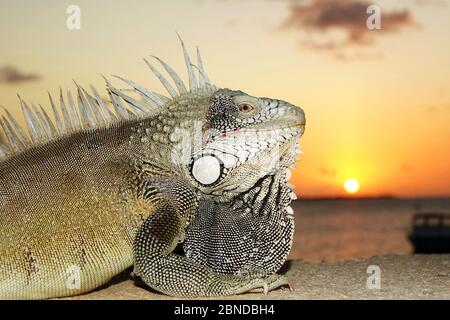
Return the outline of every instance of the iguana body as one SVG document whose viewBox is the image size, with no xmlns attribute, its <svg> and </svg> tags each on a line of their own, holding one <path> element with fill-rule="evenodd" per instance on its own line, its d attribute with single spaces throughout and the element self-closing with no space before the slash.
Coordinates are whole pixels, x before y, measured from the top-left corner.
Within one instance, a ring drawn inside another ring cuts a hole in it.
<svg viewBox="0 0 450 320">
<path fill-rule="evenodd" d="M 181 296 L 216 296 L 240 293 L 259 288 L 267 290 L 286 284 L 286 279 L 273 274 L 286 259 L 292 241 L 293 223 L 288 207 L 292 193 L 286 184 L 285 169 L 293 163 L 295 146 L 304 126 L 304 115 L 301 109 L 277 100 L 253 98 L 241 92 L 218 89 L 210 83 L 199 60 L 199 83 L 183 45 L 190 82 L 190 91 L 186 90 L 179 78 L 168 66 L 161 62 L 174 81 L 178 92 L 162 79 L 172 98 L 168 99 L 125 80 L 144 101 L 140 102 L 108 84 L 107 88 L 113 104 L 114 113 L 106 107 L 95 91 L 93 97 L 78 86 L 78 109 L 70 95 L 67 103 L 61 98 L 61 117 L 51 102 L 56 119 L 53 123 L 44 111 L 34 108 L 34 112 L 21 100 L 29 135 L 25 134 L 9 114 L 0 121 L 9 140 L 8 146 L 0 146 L 0 220 L 0 298 L 43 298 L 75 295 L 90 291 L 108 282 L 113 276 L 134 265 L 134 273 L 139 276 L 151 287 L 166 294 Z M 172 254 L 174 247 L 184 239 L 187 257 Z M 233 241 L 233 237 L 240 237 L 239 229 L 247 241 Z M 161 74 L 151 67 L 161 80 Z"/>
</svg>

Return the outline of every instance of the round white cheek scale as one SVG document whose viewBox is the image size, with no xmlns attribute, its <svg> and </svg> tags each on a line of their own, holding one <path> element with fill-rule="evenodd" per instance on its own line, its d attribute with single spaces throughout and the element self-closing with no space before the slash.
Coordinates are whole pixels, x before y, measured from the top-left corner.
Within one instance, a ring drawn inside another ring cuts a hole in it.
<svg viewBox="0 0 450 320">
<path fill-rule="evenodd" d="M 195 179 L 202 184 L 207 185 L 211 184 L 218 180 L 220 176 L 221 172 L 221 166 L 219 161 L 215 156 L 207 155 L 202 157 L 195 160 L 192 167 L 192 174 Z"/>
</svg>

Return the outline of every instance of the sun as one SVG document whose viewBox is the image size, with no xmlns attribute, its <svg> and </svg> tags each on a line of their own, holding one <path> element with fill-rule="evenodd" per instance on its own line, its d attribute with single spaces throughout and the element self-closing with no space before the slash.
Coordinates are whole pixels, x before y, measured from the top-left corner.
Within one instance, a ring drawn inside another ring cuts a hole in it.
<svg viewBox="0 0 450 320">
<path fill-rule="evenodd" d="M 356 179 L 350 178 L 345 181 L 343 187 L 344 185 L 344 189 L 348 192 L 346 193 L 352 194 L 357 193 L 360 187 L 359 183 Z"/>
</svg>

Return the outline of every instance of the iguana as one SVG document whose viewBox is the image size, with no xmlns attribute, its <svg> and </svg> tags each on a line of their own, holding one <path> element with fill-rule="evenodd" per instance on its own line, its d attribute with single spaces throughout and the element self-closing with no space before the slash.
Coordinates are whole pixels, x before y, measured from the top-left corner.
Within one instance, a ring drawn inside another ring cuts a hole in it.
<svg viewBox="0 0 450 320">
<path fill-rule="evenodd" d="M 19 96 L 26 126 L 25 130 L 5 108 L 0 123 L 8 142 L 0 145 L 0 297 L 34 299 L 69 296 L 89 292 L 107 283 L 112 277 L 134 265 L 133 272 L 150 287 L 167 295 L 191 297 L 233 295 L 255 290 L 268 291 L 288 284 L 288 279 L 275 273 L 285 261 L 291 247 L 294 227 L 293 211 L 289 204 L 295 196 L 289 183 L 288 167 L 294 166 L 299 138 L 304 132 L 305 116 L 302 109 L 281 100 L 253 97 L 243 92 L 220 88 L 212 84 L 207 76 L 197 47 L 197 65 L 192 64 L 185 46 L 181 40 L 189 81 L 189 89 L 174 70 L 160 58 L 154 57 L 171 78 L 172 83 L 148 61 L 143 59 L 168 92 L 168 97 L 145 88 L 135 82 L 118 77 L 128 85 L 130 89 L 117 89 L 106 79 L 106 88 L 111 105 L 91 86 L 91 93 L 77 84 L 75 99 L 69 89 L 65 100 L 61 88 L 59 111 L 49 93 L 52 117 L 41 106 L 29 105 Z M 174 248 L 184 241 L 185 256 L 173 253 Z"/>
</svg>

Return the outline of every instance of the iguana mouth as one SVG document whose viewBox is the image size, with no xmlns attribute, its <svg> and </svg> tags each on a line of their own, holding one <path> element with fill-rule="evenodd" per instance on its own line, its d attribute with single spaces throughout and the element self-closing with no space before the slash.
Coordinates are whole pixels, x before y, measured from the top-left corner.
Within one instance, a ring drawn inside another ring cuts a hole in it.
<svg viewBox="0 0 450 320">
<path fill-rule="evenodd" d="M 300 129 L 304 129 L 304 124 L 300 124 L 302 125 L 294 125 L 283 127 L 260 128 L 239 128 L 231 130 L 228 130 L 221 132 L 220 137 L 230 137 L 237 136 L 243 133 L 256 133 L 271 132 L 275 132 L 278 130 L 291 131 L 295 131 Z"/>
</svg>

